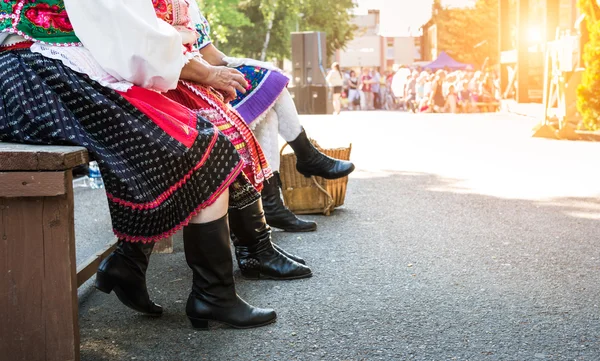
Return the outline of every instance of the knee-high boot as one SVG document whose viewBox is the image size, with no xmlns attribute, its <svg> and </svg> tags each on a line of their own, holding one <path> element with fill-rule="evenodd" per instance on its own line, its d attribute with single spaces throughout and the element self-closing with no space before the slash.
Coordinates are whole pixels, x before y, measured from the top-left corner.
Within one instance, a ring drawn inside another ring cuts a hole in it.
<svg viewBox="0 0 600 361">
<path fill-rule="evenodd" d="M 116 250 L 111 253 L 100 265 L 97 272 L 96 283 L 95 285 L 97 289 L 108 294 L 113 290 L 120 301 L 128 307 L 145 314 L 153 316 L 161 316 L 163 311 L 161 306 L 156 304 L 150 300 L 147 289 L 145 276 L 154 243 L 128 242 L 119 239 Z"/>
<path fill-rule="evenodd" d="M 263 183 L 264 187 L 261 193 L 265 215 L 267 222 L 270 226 L 278 228 L 288 232 L 306 232 L 315 231 L 317 228 L 317 224 L 312 221 L 307 221 L 300 219 L 291 211 L 284 204 L 281 194 L 281 182 L 279 172 L 273 172 L 273 177 Z"/>
<path fill-rule="evenodd" d="M 245 278 L 254 279 L 271 279 L 286 280 L 304 278 L 312 276 L 312 271 L 307 267 L 287 257 L 274 248 L 271 239 L 271 230 L 266 221 L 262 207 L 262 202 L 260 198 L 256 202 L 242 209 L 230 209 L 229 219 L 234 242 L 237 261 L 242 274 Z"/>
<path fill-rule="evenodd" d="M 193 286 L 186 305 L 186 314 L 195 328 L 208 328 L 208 321 L 214 321 L 228 325 L 235 328 L 249 328 L 262 326 L 274 322 L 277 314 L 273 310 L 253 307 L 240 298 L 236 293 L 233 275 L 233 262 L 230 249 L 229 229 L 226 215 L 219 219 L 208 223 L 198 224 L 190 224 L 184 228 L 184 250 L 187 263 L 193 272 Z"/>
<path fill-rule="evenodd" d="M 317 149 L 313 145 L 309 140 L 304 129 L 295 140 L 288 142 L 296 155 L 297 159 L 296 167 L 298 172 L 307 177 L 313 176 L 319 176 L 328 179 L 335 179 L 343 177 L 351 173 L 355 168 L 354 164 L 348 161 L 335 159 L 328 156 L 322 153 Z"/>
</svg>

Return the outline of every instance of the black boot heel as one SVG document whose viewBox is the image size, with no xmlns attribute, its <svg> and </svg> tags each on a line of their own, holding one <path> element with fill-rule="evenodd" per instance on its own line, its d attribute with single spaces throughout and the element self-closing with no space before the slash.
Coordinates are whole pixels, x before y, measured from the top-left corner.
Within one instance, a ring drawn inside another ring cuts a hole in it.
<svg viewBox="0 0 600 361">
<path fill-rule="evenodd" d="M 103 272 L 99 271 L 98 271 L 96 276 L 95 287 L 95 288 L 104 293 L 109 294 L 112 292 L 115 286 L 115 282 L 110 276 Z"/>
<path fill-rule="evenodd" d="M 190 321 L 193 327 L 193 328 L 198 329 L 208 330 L 209 328 L 209 321 L 207 320 L 199 319 L 189 318 Z"/>
</svg>

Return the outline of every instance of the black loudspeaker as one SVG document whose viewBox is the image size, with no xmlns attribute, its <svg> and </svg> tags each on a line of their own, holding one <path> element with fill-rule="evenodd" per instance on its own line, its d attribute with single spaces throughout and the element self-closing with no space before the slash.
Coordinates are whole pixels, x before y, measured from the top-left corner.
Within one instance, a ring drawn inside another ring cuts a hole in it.
<svg viewBox="0 0 600 361">
<path fill-rule="evenodd" d="M 324 32 L 291 32 L 292 54 L 292 82 L 295 86 L 289 88 L 299 113 L 302 114 L 328 114 L 332 112 L 332 108 L 330 104 L 328 89 L 326 85 L 326 69 L 327 65 L 326 38 Z"/>
<path fill-rule="evenodd" d="M 304 33 L 291 33 L 292 55 L 292 82 L 296 88 L 297 87 L 304 85 L 305 74 L 304 73 L 305 69 L 304 60 Z"/>
<path fill-rule="evenodd" d="M 326 40 L 325 33 L 321 32 L 304 32 L 304 48 L 305 80 L 307 85 L 326 85 L 326 71 L 327 65 Z"/>
<path fill-rule="evenodd" d="M 330 98 L 330 94 L 329 88 L 325 85 L 312 85 L 307 87 L 308 89 L 308 93 L 307 95 L 308 99 L 306 102 L 308 107 L 307 112 L 309 114 L 331 114 L 333 110 L 332 102 Z"/>
<path fill-rule="evenodd" d="M 326 37 L 324 32 L 291 32 L 292 50 L 293 78 L 294 86 L 326 85 L 325 79 L 326 75 L 325 73 L 327 65 Z"/>
</svg>

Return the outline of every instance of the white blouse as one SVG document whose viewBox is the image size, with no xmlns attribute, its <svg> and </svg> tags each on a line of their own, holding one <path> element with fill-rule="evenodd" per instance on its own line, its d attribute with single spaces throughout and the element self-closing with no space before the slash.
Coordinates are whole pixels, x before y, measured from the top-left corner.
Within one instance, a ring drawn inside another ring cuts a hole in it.
<svg viewBox="0 0 600 361">
<path fill-rule="evenodd" d="M 343 78 L 341 74 L 336 70 L 333 69 L 327 74 L 326 81 L 329 87 L 343 86 Z"/>
<path fill-rule="evenodd" d="M 181 36 L 175 28 L 157 18 L 152 2 L 147 0 L 63 0 L 76 34 L 85 48 L 59 47 L 50 47 L 40 44 L 35 45 L 32 50 L 60 60 L 75 71 L 84 72 L 96 80 L 101 78 L 105 84 L 118 83 L 113 88 L 120 90 L 129 83 L 163 92 L 176 87 L 181 70 L 187 61 L 183 48 Z M 76 58 L 85 59 L 78 62 L 65 62 L 71 55 Z"/>
</svg>

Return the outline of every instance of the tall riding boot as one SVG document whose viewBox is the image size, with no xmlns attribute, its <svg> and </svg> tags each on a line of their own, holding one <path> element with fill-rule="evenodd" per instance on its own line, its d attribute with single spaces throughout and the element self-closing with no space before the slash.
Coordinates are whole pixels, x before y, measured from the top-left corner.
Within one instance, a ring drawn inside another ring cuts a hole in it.
<svg viewBox="0 0 600 361">
<path fill-rule="evenodd" d="M 351 173 L 355 168 L 354 164 L 348 161 L 335 159 L 328 156 L 322 153 L 312 145 L 303 129 L 296 139 L 288 143 L 295 152 L 297 159 L 296 169 L 306 177 L 315 176 L 319 176 L 328 179 L 335 179 L 343 177 Z"/>
<path fill-rule="evenodd" d="M 235 251 L 239 267 L 243 276 L 249 279 L 267 279 L 286 280 L 304 278 L 312 276 L 312 271 L 307 267 L 285 256 L 275 249 L 271 241 L 271 230 L 265 219 L 261 199 L 242 209 L 230 209 L 229 217 L 231 229 L 231 233 L 235 235 L 234 239 Z"/>
<path fill-rule="evenodd" d="M 194 328 L 208 328 L 208 321 L 214 321 L 228 325 L 235 328 L 249 328 L 262 326 L 274 322 L 277 316 L 274 310 L 268 309 L 255 308 L 244 301 L 236 293 L 233 275 L 233 261 L 231 255 L 227 215 L 217 220 L 202 224 L 191 224 L 185 227 L 183 234 L 185 255 L 187 263 L 193 272 L 193 286 L 186 305 L 186 313 Z"/>
<path fill-rule="evenodd" d="M 97 274 L 95 287 L 101 291 L 108 294 L 113 290 L 121 302 L 128 307 L 145 314 L 152 316 L 161 316 L 163 311 L 161 306 L 156 304 L 150 300 L 146 284 L 146 280 L 145 276 L 154 243 L 130 242 L 119 240 L 116 249 L 107 258 L 103 260 L 98 269 Z"/>
<path fill-rule="evenodd" d="M 264 187 L 262 191 L 262 198 L 264 211 L 267 222 L 270 226 L 278 228 L 288 232 L 304 232 L 315 231 L 317 228 L 317 224 L 311 221 L 307 221 L 297 218 L 295 214 L 286 207 L 281 196 L 281 182 L 279 172 L 273 172 L 273 177 L 263 183 Z"/>
</svg>

